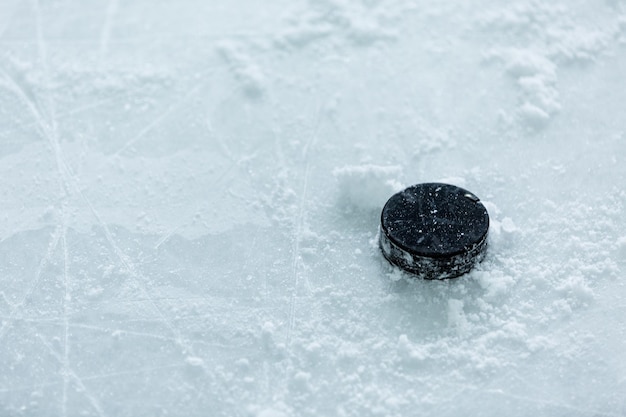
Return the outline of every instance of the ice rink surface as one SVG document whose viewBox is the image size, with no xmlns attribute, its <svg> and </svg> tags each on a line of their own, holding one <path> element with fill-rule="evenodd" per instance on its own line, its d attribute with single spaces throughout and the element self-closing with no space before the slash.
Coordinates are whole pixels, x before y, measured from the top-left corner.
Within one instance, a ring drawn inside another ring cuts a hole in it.
<svg viewBox="0 0 626 417">
<path fill-rule="evenodd" d="M 626 416 L 626 1 L 563 1 L 245 0 L 126 1 L 1 0 L 0 11 L 0 416 L 228 416 L 271 417 L 304 416 L 547 416 L 589 417 Z M 465 187 L 483 199 L 492 219 L 487 258 L 475 271 L 454 281 L 414 281 L 388 265 L 375 245 L 380 211 L 387 198 L 405 185 L 440 180 Z"/>
</svg>

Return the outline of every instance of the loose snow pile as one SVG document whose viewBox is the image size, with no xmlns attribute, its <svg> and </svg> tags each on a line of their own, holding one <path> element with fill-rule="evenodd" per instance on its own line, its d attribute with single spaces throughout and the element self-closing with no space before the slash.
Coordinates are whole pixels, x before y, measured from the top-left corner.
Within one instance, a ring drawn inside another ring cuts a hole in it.
<svg viewBox="0 0 626 417">
<path fill-rule="evenodd" d="M 358 165 L 360 166 L 346 166 L 334 169 L 333 174 L 337 179 L 339 184 L 338 190 L 341 204 L 367 210 L 380 209 L 389 197 L 395 193 L 402 190 L 404 187 L 397 179 L 401 174 L 401 168 L 397 166 Z"/>
</svg>

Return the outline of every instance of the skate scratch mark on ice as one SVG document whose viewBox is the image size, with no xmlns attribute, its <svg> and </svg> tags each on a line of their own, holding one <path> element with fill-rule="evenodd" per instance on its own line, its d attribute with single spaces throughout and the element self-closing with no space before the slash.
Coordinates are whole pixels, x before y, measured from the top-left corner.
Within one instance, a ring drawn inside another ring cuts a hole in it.
<svg viewBox="0 0 626 417">
<path fill-rule="evenodd" d="M 125 335 L 158 339 L 160 340 L 176 342 L 175 338 L 170 337 L 160 334 L 156 334 L 145 332 L 141 332 L 119 329 L 107 327 L 103 327 L 94 325 L 80 324 L 74 323 L 69 326 L 75 329 L 79 329 L 92 330 L 100 332 L 112 334 L 117 333 L 121 335 Z"/>
<path fill-rule="evenodd" d="M 278 113 L 278 109 L 280 109 L 280 101 L 274 96 L 274 92 L 272 89 L 268 89 L 267 95 L 270 103 L 272 124 L 272 134 L 274 141 L 274 152 L 278 159 L 278 168 L 285 169 L 286 165 L 286 161 L 283 143 L 280 139 L 282 133 L 280 128 L 281 122 L 281 117 Z"/>
<path fill-rule="evenodd" d="M 215 188 L 222 183 L 229 173 L 235 168 L 241 168 L 242 164 L 252 159 L 257 157 L 259 149 L 266 143 L 263 141 L 259 141 L 253 149 L 251 154 L 237 159 L 233 157 L 231 160 L 231 162 L 226 169 L 221 172 L 219 176 L 212 181 L 211 186 L 213 188 Z M 248 174 L 252 176 L 249 172 Z"/>
<path fill-rule="evenodd" d="M 185 368 L 185 364 L 177 363 L 175 364 L 158 366 L 156 367 L 149 367 L 126 371 L 114 372 L 86 376 L 82 376 L 81 379 L 83 382 L 87 381 L 119 377 L 124 376 L 130 376 L 144 374 L 164 370 Z M 24 391 L 30 391 L 32 392 L 42 388 L 55 387 L 59 383 L 55 381 L 53 382 L 38 383 L 33 385 L 15 386 L 8 388 L 0 388 L 0 394 L 13 393 Z"/>
<path fill-rule="evenodd" d="M 87 388 L 84 384 L 82 380 L 75 372 L 72 368 L 64 369 L 64 374 L 67 373 L 69 378 L 70 377 L 73 379 L 79 388 L 85 395 L 89 402 L 96 411 L 100 417 L 106 417 L 107 415 L 104 411 L 98 400 Z M 47 348 L 49 351 L 62 366 L 64 366 L 64 361 L 62 357 L 58 354 L 45 338 L 39 334 L 35 334 Z"/>
<path fill-rule="evenodd" d="M 186 297 L 182 298 L 174 297 L 152 297 L 152 301 L 178 301 L 184 306 L 191 301 L 203 301 L 207 303 L 198 307 L 211 307 L 211 311 L 215 310 L 217 306 L 221 305 L 226 297 L 213 297 L 206 296 L 202 297 Z M 114 300 L 106 300 L 84 304 L 91 307 L 129 305 L 138 305 L 142 303 L 150 303 L 151 299 L 142 298 L 138 299 Z M 235 311 L 239 309 L 243 311 L 247 311 L 251 309 L 258 311 L 269 311 L 277 307 L 263 306 L 246 306 L 242 304 L 241 306 L 233 305 L 228 305 L 227 308 L 231 311 Z M 24 321 L 51 322 L 59 321 L 55 318 L 19 318 Z M 143 317 L 123 320 L 115 320 L 120 322 L 143 321 L 151 321 L 155 318 L 141 316 Z M 199 315 L 195 313 L 188 316 L 184 315 L 178 315 L 176 316 L 182 318 L 193 317 L 210 317 L 215 314 L 212 312 L 205 315 Z M 245 302 L 252 303 L 258 298 L 252 297 L 242 297 L 237 299 L 238 302 Z M 275 300 L 282 303 L 289 301 L 290 297 L 276 297 Z"/>
<path fill-rule="evenodd" d="M 45 103 L 50 116 L 47 124 L 41 109 L 36 114 L 37 118 L 41 123 L 41 129 L 53 150 L 57 165 L 61 206 L 61 217 L 59 226 L 61 230 L 61 239 L 63 252 L 63 284 L 64 288 L 63 301 L 63 318 L 64 322 L 63 333 L 63 356 L 60 360 L 63 367 L 63 381 L 61 403 L 61 413 L 64 417 L 68 416 L 67 409 L 69 378 L 71 368 L 69 357 L 70 348 L 69 339 L 69 313 L 71 296 L 68 267 L 67 233 L 65 191 L 69 189 L 70 183 L 67 174 L 63 168 L 68 172 L 68 168 L 64 163 L 59 143 L 56 116 L 56 107 L 51 95 L 47 95 Z M 39 0 L 34 0 L 34 6 L 36 19 L 38 52 L 47 83 L 50 79 L 50 74 L 46 46 L 44 41 L 42 15 Z"/>
<path fill-rule="evenodd" d="M 0 69 L 0 74 L 2 74 L 7 83 L 7 87 L 20 99 L 32 114 L 34 118 L 37 127 L 43 137 L 48 136 L 48 127 L 40 111 L 37 103 L 34 97 L 14 79 L 1 68 Z"/>
<path fill-rule="evenodd" d="M 87 197 L 83 193 L 78 190 L 81 196 L 91 211 L 100 226 L 103 230 L 106 239 L 124 268 L 128 271 L 133 278 L 135 284 L 142 294 L 150 304 L 159 317 L 161 321 L 176 338 L 176 342 L 185 352 L 194 356 L 192 347 L 188 345 L 180 332 L 164 314 L 148 291 L 143 282 L 145 279 L 136 269 L 134 264 L 130 260 L 122 251 L 116 243 L 108 227 L 104 222 Z"/>
<path fill-rule="evenodd" d="M 108 227 L 103 221 L 98 213 L 93 206 L 88 198 L 77 188 L 78 192 L 90 209 L 92 213 L 103 230 L 107 241 L 120 261 L 122 265 L 132 276 L 135 284 L 157 314 L 160 322 L 165 325 L 175 338 L 175 343 L 183 350 L 184 354 L 189 354 L 193 356 L 199 356 L 194 353 L 193 347 L 187 343 L 187 340 L 183 338 L 181 333 L 164 314 L 148 291 L 143 282 L 145 278 L 137 272 L 134 265 L 122 251 L 116 243 Z M 200 394 L 195 386 L 193 389 Z"/>
<path fill-rule="evenodd" d="M 51 323 L 56 325 L 60 321 L 59 318 L 35 318 L 20 316 L 22 317 L 16 318 L 15 317 L 15 322 L 20 321 L 20 322 L 33 323 Z M 0 316 L 0 319 L 5 320 L 9 320 L 11 316 Z"/>
<path fill-rule="evenodd" d="M 178 35 L 170 31 L 151 31 L 149 35 L 143 35 L 127 36 L 123 37 L 117 36 L 114 40 L 108 39 L 108 44 L 119 45 L 130 45 L 138 47 L 144 46 L 147 44 L 154 44 L 156 38 L 166 38 L 179 41 L 183 43 L 188 42 L 222 41 L 226 39 L 238 39 L 245 40 L 252 39 L 256 41 L 263 39 L 272 40 L 276 37 L 274 33 L 254 32 L 228 32 L 220 31 L 219 33 L 207 34 Z M 92 48 L 96 42 L 93 38 L 50 38 L 46 41 L 50 44 L 61 45 L 86 45 Z M 15 45 L 19 46 L 30 45 L 35 42 L 27 39 L 0 39 L 0 45 Z M 102 16 L 102 11 L 94 9 L 91 15 Z M 91 16 L 83 12 L 82 16 Z M 21 2 L 16 1 L 17 5 Z M 19 10 L 16 8 L 15 13 Z M 2 30 L 0 27 L 0 35 Z"/>
<path fill-rule="evenodd" d="M 179 230 L 181 229 L 181 226 L 180 226 L 173 229 L 162 237 L 157 241 L 154 247 L 154 249 L 159 249 L 159 247 L 167 241 L 172 236 Z"/>
<path fill-rule="evenodd" d="M 64 341 L 63 364 L 64 368 L 63 377 L 62 408 L 62 415 L 67 417 L 67 396 L 69 381 L 69 376 L 68 371 L 71 369 L 69 355 L 70 351 L 69 334 L 69 316 L 71 297 L 71 283 L 68 269 L 69 267 L 69 262 L 66 237 L 67 228 L 65 224 L 65 208 L 62 213 L 63 219 L 63 232 L 62 236 L 63 258 L 64 265 L 63 267 L 64 289 L 65 287 L 63 303 L 64 331 Z"/>
<path fill-rule="evenodd" d="M 11 4 L 9 13 L 7 13 L 5 20 L 4 25 L 0 26 L 0 37 L 3 35 L 6 30 L 10 25 L 10 22 L 13 22 L 14 20 L 13 18 L 15 15 L 17 8 L 16 6 L 20 3 L 18 0 L 16 0 Z M 6 5 L 5 10 L 9 9 Z"/>
<path fill-rule="evenodd" d="M 300 275 L 300 265 L 301 261 L 300 246 L 302 235 L 302 230 L 306 213 L 305 207 L 308 189 L 311 168 L 309 154 L 310 149 L 316 143 L 320 122 L 321 107 L 318 107 L 315 123 L 313 131 L 303 149 L 302 157 L 305 161 L 304 176 L 302 188 L 300 195 L 299 209 L 296 221 L 292 262 L 292 275 L 294 279 L 294 284 L 291 297 L 289 317 L 289 324 L 287 338 L 287 345 L 290 346 L 292 339 L 293 330 L 295 326 L 296 311 L 297 293 L 299 285 Z M 312 291 L 311 287 L 307 276 L 304 276 L 306 290 L 309 295 Z"/>
<path fill-rule="evenodd" d="M 9 307 L 13 308 L 14 306 L 12 302 L 7 298 L 4 292 L 0 291 L 0 300 L 7 304 Z M 1 240 L 0 243 L 4 241 L 5 240 Z"/>
<path fill-rule="evenodd" d="M 205 125 L 210 136 L 214 138 L 218 145 L 222 153 L 225 157 L 231 161 L 235 160 L 233 154 L 220 134 L 217 133 L 213 127 L 210 116 L 208 116 Z"/>
<path fill-rule="evenodd" d="M 431 415 L 435 416 L 440 415 L 445 415 L 444 410 L 446 410 L 449 414 L 455 410 L 451 406 L 458 406 L 458 402 L 457 398 L 473 398 L 472 395 L 477 391 L 475 386 L 464 384 L 455 384 L 455 390 L 453 394 L 446 398 L 442 401 L 436 404 Z M 426 386 L 431 382 L 430 378 L 419 378 L 415 378 Z"/>
<path fill-rule="evenodd" d="M 237 165 L 237 161 L 233 160 L 228 166 L 225 170 L 222 171 L 218 177 L 213 180 L 211 184 L 212 188 L 214 188 L 222 182 L 226 177 Z"/>
<path fill-rule="evenodd" d="M 57 227 L 52 237 L 47 249 L 46 254 L 43 258 L 40 263 L 34 279 L 15 306 L 12 309 L 6 321 L 5 321 L 0 329 L 0 341 L 1 341 L 7 330 L 16 319 L 16 316 L 26 301 L 33 293 L 37 287 L 44 269 L 50 261 L 57 247 L 61 234 L 61 227 Z"/>
<path fill-rule="evenodd" d="M 3 135 L 12 133 L 24 128 L 41 126 L 40 112 L 34 109 L 30 104 L 36 101 L 31 94 L 27 93 L 25 88 L 19 87 L 19 84 L 0 67 L 0 72 L 6 79 L 9 83 L 8 87 L 20 96 L 27 105 L 35 117 L 35 120 L 31 122 L 14 123 L 15 127 L 1 131 L 0 132 Z M 83 112 L 100 107 L 107 104 L 124 99 L 126 97 L 121 95 L 93 101 L 93 102 L 62 112 L 57 112 L 55 117 L 59 120 L 82 113 Z M 126 94 L 141 92 L 141 86 L 130 86 L 125 89 Z M 213 71 L 215 67 L 211 67 L 206 70 L 207 75 Z M 31 97 L 30 99 L 25 97 Z"/>
<path fill-rule="evenodd" d="M 83 112 L 97 108 L 120 99 L 119 97 L 111 97 L 104 99 L 95 101 L 64 112 L 61 112 L 56 115 L 59 121 L 68 117 L 77 115 Z M 14 122 L 12 123 L 14 127 L 1 131 L 0 132 L 1 136 L 7 135 L 22 131 L 27 128 L 40 126 L 40 123 L 37 119 L 33 121 L 23 122 Z M 6 73 L 0 70 L 7 78 Z"/>
<path fill-rule="evenodd" d="M 198 91 L 205 86 L 206 82 L 199 82 L 196 86 L 192 88 L 178 101 L 170 106 L 161 113 L 157 115 L 154 119 L 133 137 L 111 155 L 113 157 L 120 155 L 139 141 L 148 133 L 156 127 L 175 111 L 179 109 L 184 104 Z"/>
<path fill-rule="evenodd" d="M 43 388 L 54 387 L 58 385 L 57 381 L 52 382 L 38 383 L 33 385 L 17 386 L 12 386 L 9 388 L 0 388 L 0 394 L 11 393 L 23 391 L 28 391 L 33 392 L 39 389 Z"/>
<path fill-rule="evenodd" d="M 180 333 L 164 315 L 151 297 L 143 283 L 140 275 L 136 270 L 135 266 L 121 250 L 115 242 L 109 229 L 86 195 L 80 189 L 78 180 L 73 174 L 65 162 L 62 150 L 56 136 L 56 125 L 53 123 L 52 129 L 44 129 L 47 138 L 54 150 L 60 175 L 65 179 L 64 183 L 69 194 L 73 190 L 85 203 L 103 230 L 107 241 L 122 264 L 135 280 L 134 282 L 138 287 L 141 292 L 151 304 L 154 309 L 161 318 L 162 322 L 176 337 L 177 342 L 182 348 L 188 352 L 192 352 L 191 347 L 186 345 L 183 340 Z M 42 122 L 44 128 L 46 124 Z"/>
<path fill-rule="evenodd" d="M 211 114 L 215 113 L 217 109 L 226 108 L 231 100 L 237 97 L 238 88 L 230 88 L 222 99 L 218 101 L 210 112 L 206 119 L 205 126 L 210 137 L 215 139 L 221 152 L 232 164 L 229 168 L 229 170 L 235 165 L 237 164 L 237 160 L 231 150 L 222 136 L 216 132 L 213 126 Z M 214 182 L 219 182 L 222 177 L 220 177 Z"/>
<path fill-rule="evenodd" d="M 287 339 L 287 344 L 289 347 L 291 343 L 293 330 L 295 325 L 296 309 L 297 293 L 299 285 L 300 265 L 300 243 L 301 237 L 302 221 L 304 214 L 304 202 L 308 185 L 308 178 L 310 170 L 308 162 L 305 168 L 305 175 L 303 189 L 301 193 L 301 198 L 294 239 L 294 242 L 291 273 L 294 278 L 294 283 L 291 295 L 289 317 L 289 323 Z M 307 289 L 310 293 L 310 288 L 307 281 Z"/>
<path fill-rule="evenodd" d="M 539 404 L 543 406 L 549 406 L 579 412 L 583 415 L 587 416 L 610 417 L 623 417 L 623 415 L 609 412 L 603 412 L 596 410 L 588 409 L 572 406 L 558 402 L 529 397 L 508 393 L 498 389 L 491 389 L 484 392 L 503 396 L 525 402 L 529 402 L 535 404 Z"/>
<path fill-rule="evenodd" d="M 36 101 L 26 90 L 25 88 L 19 87 L 19 83 L 10 76 L 0 67 L 0 72 L 6 79 L 9 85 L 6 86 L 20 97 L 28 107 L 35 117 L 34 121 L 28 122 L 14 123 L 15 127 L 0 131 L 0 135 L 8 135 L 26 128 L 33 127 L 37 127 L 41 128 L 40 111 L 31 105 Z M 64 112 L 57 112 L 56 116 L 57 120 L 61 120 L 65 118 L 79 114 L 83 112 L 97 108 L 124 98 L 125 97 L 111 97 L 95 101 Z M 125 91 L 130 94 L 136 90 L 140 91 L 141 87 L 129 88 Z M 206 72 L 208 73 L 213 69 L 211 68 Z"/>
<path fill-rule="evenodd" d="M 112 335 L 115 333 L 122 335 L 141 337 L 176 343 L 176 338 L 165 336 L 161 334 L 156 334 L 144 332 L 140 332 L 107 327 L 103 327 L 94 325 L 80 324 L 73 323 L 69 326 L 74 329 L 92 330 L 98 332 L 106 333 Z M 215 343 L 211 343 L 201 339 L 193 341 L 194 343 L 208 347 L 224 349 L 232 352 L 238 350 L 252 353 L 253 345 L 249 349 L 241 345 L 230 345 Z M 187 316 L 182 318 L 194 319 L 194 320 L 214 318 L 214 314 L 209 315 L 197 316 Z M 55 326 L 62 325 L 58 323 L 51 323 L 51 325 Z M 124 323 L 133 322 L 130 320 L 128 321 L 124 321 Z M 84 381 L 86 378 L 82 377 Z M 181 366 L 185 366 L 182 363 Z"/>
<path fill-rule="evenodd" d="M 136 285 L 144 297 L 148 299 L 155 312 L 159 315 L 161 321 L 176 338 L 176 342 L 185 352 L 194 356 L 192 347 L 187 344 L 180 332 L 165 316 L 162 311 L 152 299 L 143 282 L 143 277 L 136 270 L 135 266 L 121 250 L 115 242 L 109 229 L 91 202 L 79 187 L 79 181 L 74 175 L 65 161 L 62 149 L 58 141 L 56 121 L 54 117 L 54 102 L 49 98 L 48 103 L 51 115 L 49 125 L 37 108 L 33 100 L 29 100 L 27 96 L 21 88 L 13 82 L 18 94 L 26 103 L 33 113 L 36 119 L 40 121 L 41 133 L 48 141 L 54 152 L 57 164 L 57 168 L 68 195 L 72 191 L 84 201 L 103 230 L 107 241 L 124 267 L 132 276 Z M 45 45 L 43 41 L 41 19 L 38 18 L 39 52 L 43 67 L 47 74 L 47 61 Z M 40 16 L 38 1 L 34 0 L 36 14 Z M 185 96 L 187 97 L 200 88 L 201 84 Z"/>
<path fill-rule="evenodd" d="M 101 67 L 108 50 L 108 47 L 111 34 L 111 30 L 113 25 L 114 18 L 117 12 L 119 0 L 109 0 L 105 15 L 105 20 L 104 20 L 100 35 L 100 42 L 98 56 L 98 67 Z"/>
<path fill-rule="evenodd" d="M 89 376 L 83 376 L 81 380 L 85 381 L 101 379 L 110 378 L 114 378 L 124 376 L 130 376 L 142 374 L 149 373 L 157 371 L 173 369 L 178 369 L 182 368 L 186 366 L 185 364 L 178 363 L 176 364 L 164 365 L 155 367 L 143 368 L 133 370 L 117 372 L 106 373 Z"/>
</svg>

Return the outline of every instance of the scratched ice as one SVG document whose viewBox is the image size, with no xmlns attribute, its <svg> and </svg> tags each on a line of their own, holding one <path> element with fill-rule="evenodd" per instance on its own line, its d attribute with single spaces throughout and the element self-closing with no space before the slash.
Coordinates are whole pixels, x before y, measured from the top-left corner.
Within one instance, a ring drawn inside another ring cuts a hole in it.
<svg viewBox="0 0 626 417">
<path fill-rule="evenodd" d="M 3 0 L 0 9 L 0 416 L 415 416 L 626 416 L 626 284 L 626 133 L 624 74 L 626 70 L 626 2 L 617 0 L 603 2 L 346 0 L 236 1 Z M 385 200 L 404 185 L 440 180 L 468 188 L 483 200 L 492 217 L 488 257 L 475 271 L 455 281 L 416 282 L 387 265 L 376 246 L 378 217 Z"/>
</svg>

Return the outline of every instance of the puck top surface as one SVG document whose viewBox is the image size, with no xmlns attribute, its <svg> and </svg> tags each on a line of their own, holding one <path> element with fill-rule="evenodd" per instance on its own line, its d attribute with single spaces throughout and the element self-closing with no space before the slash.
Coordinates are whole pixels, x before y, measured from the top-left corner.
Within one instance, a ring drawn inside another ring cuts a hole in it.
<svg viewBox="0 0 626 417">
<path fill-rule="evenodd" d="M 412 186 L 392 196 L 384 206 L 381 216 L 381 229 L 391 241 L 411 254 L 433 258 L 446 258 L 464 253 L 483 240 L 488 232 L 489 218 L 486 208 L 473 193 L 456 186 L 440 183 L 425 183 Z"/>
</svg>

